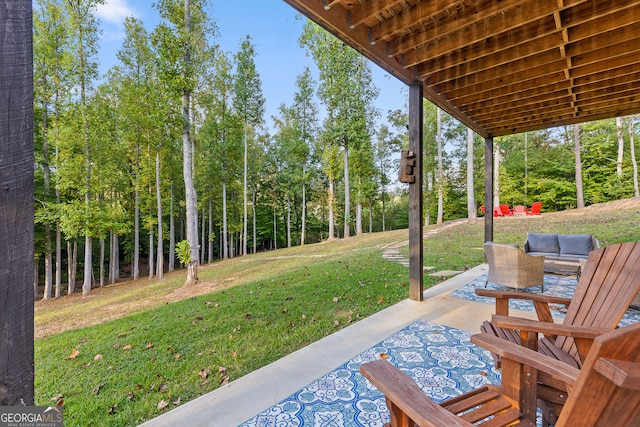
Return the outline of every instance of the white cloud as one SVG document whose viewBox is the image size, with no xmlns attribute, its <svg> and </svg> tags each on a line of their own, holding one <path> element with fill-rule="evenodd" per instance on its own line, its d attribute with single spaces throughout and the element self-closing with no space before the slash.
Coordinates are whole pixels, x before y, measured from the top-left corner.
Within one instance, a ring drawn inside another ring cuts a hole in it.
<svg viewBox="0 0 640 427">
<path fill-rule="evenodd" d="M 134 9 L 128 4 L 129 0 L 105 0 L 105 3 L 97 6 L 96 16 L 100 19 L 108 23 L 115 24 L 122 24 L 125 18 L 131 16 L 137 16 L 138 14 L 135 9 Z"/>
</svg>

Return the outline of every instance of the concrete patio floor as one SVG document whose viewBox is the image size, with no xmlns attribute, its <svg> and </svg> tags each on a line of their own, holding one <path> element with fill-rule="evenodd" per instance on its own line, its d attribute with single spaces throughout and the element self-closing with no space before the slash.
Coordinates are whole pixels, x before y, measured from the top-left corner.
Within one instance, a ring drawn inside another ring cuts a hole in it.
<svg viewBox="0 0 640 427">
<path fill-rule="evenodd" d="M 483 264 L 451 278 L 425 291 L 423 302 L 406 300 L 375 314 L 262 368 L 151 420 L 144 423 L 142 427 L 158 427 L 179 425 L 192 427 L 203 426 L 229 427 L 237 426 L 284 399 L 323 375 L 406 326 L 421 319 L 474 333 L 478 332 L 482 321 L 490 318 L 495 311 L 492 305 L 450 297 L 447 294 L 487 272 L 487 265 Z M 513 311 L 521 317 L 534 317 L 533 312 Z"/>
</svg>

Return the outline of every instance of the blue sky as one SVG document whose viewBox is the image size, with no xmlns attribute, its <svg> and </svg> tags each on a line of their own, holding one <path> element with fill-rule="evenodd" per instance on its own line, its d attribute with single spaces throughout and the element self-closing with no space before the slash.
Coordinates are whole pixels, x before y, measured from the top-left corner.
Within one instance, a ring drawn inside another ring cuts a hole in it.
<svg viewBox="0 0 640 427">
<path fill-rule="evenodd" d="M 282 0 L 246 0 L 242 2 L 231 0 L 210 0 L 208 13 L 219 29 L 219 36 L 216 41 L 224 51 L 233 53 L 237 52 L 241 41 L 249 33 L 256 48 L 256 65 L 262 81 L 262 88 L 266 101 L 266 111 L 265 118 L 267 126 L 271 127 L 271 116 L 276 115 L 279 105 L 283 103 L 290 105 L 296 90 L 295 85 L 296 77 L 303 72 L 305 66 L 309 66 L 315 73 L 315 67 L 312 60 L 298 44 L 298 38 L 301 33 L 304 22 L 301 18 L 296 19 L 297 12 Z M 101 70 L 105 71 L 116 63 L 116 53 L 120 49 L 124 36 L 123 22 L 126 16 L 134 16 L 143 21 L 149 30 L 153 29 L 159 21 L 157 13 L 152 7 L 153 1 L 147 0 L 106 0 L 104 5 L 98 8 L 97 14 L 102 23 L 100 59 Z M 406 86 L 372 63 L 374 83 L 381 91 L 375 106 L 380 110 L 383 121 L 388 110 L 404 108 L 407 96 Z"/>
</svg>

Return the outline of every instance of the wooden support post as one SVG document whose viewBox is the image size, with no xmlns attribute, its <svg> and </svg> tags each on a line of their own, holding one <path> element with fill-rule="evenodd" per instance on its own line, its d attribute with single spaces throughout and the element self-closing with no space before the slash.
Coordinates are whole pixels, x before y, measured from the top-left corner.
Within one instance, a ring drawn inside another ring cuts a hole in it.
<svg viewBox="0 0 640 427">
<path fill-rule="evenodd" d="M 484 203 L 485 207 L 484 230 L 484 242 L 493 241 L 493 225 L 494 221 L 493 212 L 494 207 L 493 204 L 493 178 L 494 180 L 493 171 L 493 138 L 488 136 L 485 140 L 485 199 Z"/>
<path fill-rule="evenodd" d="M 0 75 L 0 257 L 0 395 L 0 406 L 34 405 L 34 331 L 33 327 L 34 305 L 33 275 L 34 261 L 34 148 L 32 23 L 32 2 L 28 0 L 0 1 L 0 53 L 2 68 Z"/>
<path fill-rule="evenodd" d="M 421 82 L 414 82 L 409 88 L 409 150 L 416 154 L 414 171 L 415 181 L 409 185 L 409 294 L 411 300 L 423 301 L 423 225 L 422 221 L 423 209 L 423 181 L 422 177 L 423 141 L 423 87 Z"/>
</svg>

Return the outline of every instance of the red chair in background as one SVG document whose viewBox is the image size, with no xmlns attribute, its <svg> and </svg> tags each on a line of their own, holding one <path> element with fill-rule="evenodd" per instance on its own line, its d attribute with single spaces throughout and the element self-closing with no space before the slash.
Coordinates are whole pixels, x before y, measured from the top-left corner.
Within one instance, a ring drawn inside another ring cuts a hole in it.
<svg viewBox="0 0 640 427">
<path fill-rule="evenodd" d="M 541 215 L 541 209 L 542 203 L 540 202 L 536 202 L 532 203 L 531 209 L 527 210 L 526 214 L 529 215 Z"/>
<path fill-rule="evenodd" d="M 515 216 L 526 216 L 527 213 L 526 210 L 525 206 L 521 205 L 518 205 L 514 207 L 513 214 Z"/>
<path fill-rule="evenodd" d="M 499 206 L 502 216 L 513 216 L 513 211 L 510 209 L 508 204 L 500 204 Z"/>
</svg>

